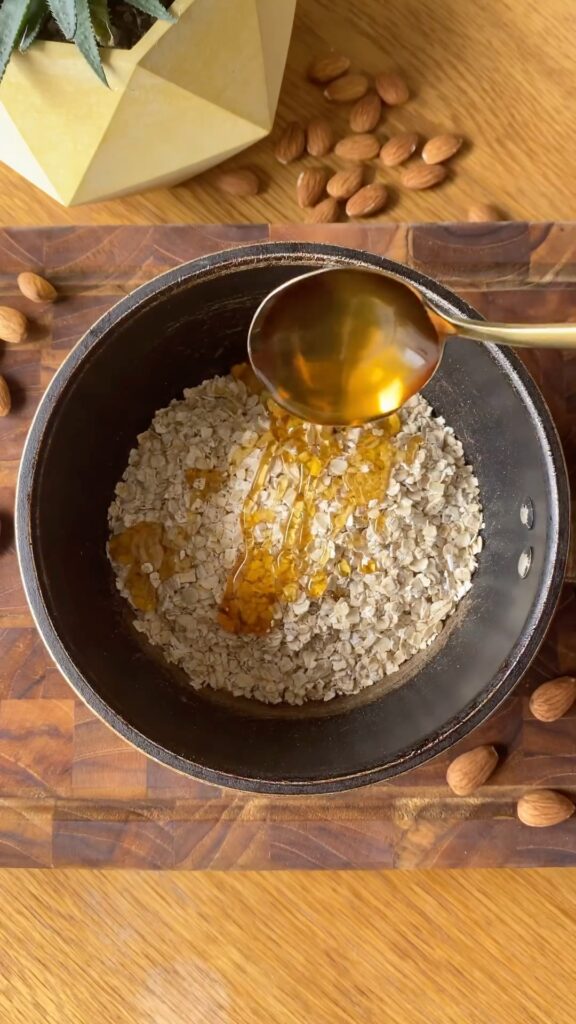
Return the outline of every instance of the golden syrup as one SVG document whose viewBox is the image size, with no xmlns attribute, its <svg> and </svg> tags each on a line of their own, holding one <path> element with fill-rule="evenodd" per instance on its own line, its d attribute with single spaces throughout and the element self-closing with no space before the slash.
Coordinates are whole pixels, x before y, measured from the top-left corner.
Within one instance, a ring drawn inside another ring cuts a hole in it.
<svg viewBox="0 0 576 1024">
<path fill-rule="evenodd" d="M 350 269 L 338 269 L 323 273 L 307 275 L 271 296 L 251 331 L 250 354 L 252 362 L 271 394 L 291 413 L 320 424 L 347 425 L 367 423 L 397 410 L 429 380 L 440 360 L 442 345 L 433 315 L 428 313 L 417 294 L 405 285 L 383 274 L 360 272 Z"/>
<path fill-rule="evenodd" d="M 109 551 L 111 559 L 118 564 L 129 567 L 124 583 L 134 607 L 143 612 L 150 612 L 156 609 L 156 591 L 150 580 L 150 573 L 144 572 L 141 567 L 144 563 L 152 566 L 152 571 L 157 573 L 162 582 L 174 575 L 177 567 L 177 554 L 173 540 L 170 544 L 161 523 L 142 521 L 111 537 L 109 543 Z"/>
<path fill-rule="evenodd" d="M 280 603 L 295 601 L 301 593 L 316 600 L 325 593 L 329 580 L 323 568 L 329 557 L 328 544 L 344 527 L 350 515 L 385 494 L 393 466 L 399 454 L 392 441 L 400 428 L 400 418 L 394 414 L 378 425 L 378 434 L 370 428 L 363 430 L 352 454 L 343 450 L 343 432 L 303 422 L 269 399 L 270 433 L 241 513 L 242 548 L 237 562 L 229 575 L 218 613 L 218 621 L 223 629 L 234 634 L 261 635 L 271 630 Z M 281 479 L 282 489 L 275 496 L 275 508 L 263 508 L 260 502 L 269 484 L 271 467 L 278 458 L 286 470 L 296 466 L 297 474 L 293 497 L 282 525 L 280 541 L 274 542 L 272 528 L 281 515 L 280 503 L 289 485 L 286 478 Z M 313 518 L 322 499 L 334 505 L 324 556 L 311 558 Z M 360 571 L 367 574 L 379 570 L 375 561 L 356 552 L 352 541 L 351 550 Z M 347 465 L 344 473 L 325 482 L 325 474 L 331 460 L 344 457 Z M 336 568 L 343 579 L 351 575 L 353 568 L 349 558 L 342 558 Z M 263 523 L 270 527 L 264 539 L 256 529 Z M 241 367 L 234 367 L 234 376 L 244 380 Z"/>
<path fill-rule="evenodd" d="M 109 551 L 111 559 L 121 565 L 130 567 L 124 582 L 134 607 L 143 612 L 153 611 L 156 606 L 156 592 L 150 581 L 149 574 L 142 572 L 141 565 L 147 563 L 153 566 L 153 570 L 160 573 L 166 556 L 166 551 L 163 545 L 163 530 L 162 525 L 154 522 L 140 522 L 129 527 L 121 533 L 111 537 L 109 543 Z"/>
</svg>

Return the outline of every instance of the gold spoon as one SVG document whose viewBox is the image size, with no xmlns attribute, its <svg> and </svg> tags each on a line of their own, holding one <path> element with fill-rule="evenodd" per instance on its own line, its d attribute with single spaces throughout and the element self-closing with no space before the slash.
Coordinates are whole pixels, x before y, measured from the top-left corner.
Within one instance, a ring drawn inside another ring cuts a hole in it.
<svg viewBox="0 0 576 1024">
<path fill-rule="evenodd" d="M 429 381 L 440 364 L 446 339 L 451 336 L 506 345 L 531 347 L 576 348 L 576 324 L 516 325 L 472 321 L 434 308 L 426 295 L 384 272 L 339 268 L 311 272 L 281 285 L 264 300 L 256 312 L 249 331 L 248 350 L 252 368 L 281 407 L 309 422 L 331 425 L 362 424 L 396 411 Z"/>
</svg>

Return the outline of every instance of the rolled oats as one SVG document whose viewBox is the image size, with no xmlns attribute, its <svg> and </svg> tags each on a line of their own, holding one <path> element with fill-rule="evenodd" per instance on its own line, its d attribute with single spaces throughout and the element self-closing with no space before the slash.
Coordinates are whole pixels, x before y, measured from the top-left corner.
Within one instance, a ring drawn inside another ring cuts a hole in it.
<svg viewBox="0 0 576 1024">
<path fill-rule="evenodd" d="M 312 524 L 312 554 L 329 582 L 322 597 L 311 600 L 304 587 L 277 608 L 272 630 L 263 636 L 237 636 L 221 629 L 216 614 L 231 569 L 241 548 L 240 512 L 254 476 L 270 424 L 268 408 L 238 380 L 231 376 L 214 378 L 184 392 L 184 398 L 157 412 L 149 429 L 139 436 L 109 510 L 110 539 L 109 550 L 119 592 L 135 607 L 135 628 L 161 649 L 166 659 L 182 667 L 194 688 L 207 686 L 270 703 L 298 704 L 356 692 L 397 671 L 402 664 L 433 641 L 470 586 L 481 546 L 482 513 L 477 481 L 453 432 L 420 395 L 413 399 L 400 411 L 401 429 L 392 441 L 400 456 L 411 437 L 421 437 L 410 460 L 395 462 L 386 494 L 353 511 L 333 536 L 329 503 L 320 501 Z M 283 520 L 296 491 L 290 468 L 277 459 L 271 467 L 262 506 L 274 512 L 272 530 Z M 116 555 L 120 540 L 127 530 L 141 531 L 136 566 Z M 328 479 L 347 473 L 346 457 L 338 457 L 323 470 Z M 359 438 L 359 427 L 344 430 L 343 449 L 352 452 Z M 146 547 L 146 525 L 154 532 L 156 548 Z M 157 529 L 161 529 L 163 552 L 158 552 Z M 370 572 L 360 572 L 360 563 L 370 565 Z M 378 425 L 363 428 L 379 435 Z"/>
</svg>

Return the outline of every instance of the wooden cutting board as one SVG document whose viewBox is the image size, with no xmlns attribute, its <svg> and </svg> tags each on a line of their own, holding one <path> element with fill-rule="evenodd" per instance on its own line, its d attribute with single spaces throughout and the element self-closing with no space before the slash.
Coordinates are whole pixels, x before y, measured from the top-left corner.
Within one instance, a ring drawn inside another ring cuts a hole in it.
<svg viewBox="0 0 576 1024">
<path fill-rule="evenodd" d="M 576 864 L 576 818 L 550 830 L 528 830 L 515 820 L 515 800 L 526 787 L 551 786 L 576 794 L 576 709 L 555 724 L 541 725 L 530 716 L 526 698 L 536 682 L 576 669 L 576 604 L 572 585 L 567 586 L 548 638 L 526 680 L 506 706 L 458 749 L 492 741 L 508 756 L 481 795 L 466 799 L 453 798 L 444 783 L 448 754 L 390 783 L 327 797 L 265 797 L 221 789 L 188 779 L 145 758 L 94 717 L 78 700 L 50 660 L 32 624 L 19 578 L 13 538 L 12 514 L 18 462 L 30 420 L 50 377 L 85 329 L 111 305 L 137 285 L 179 263 L 215 250 L 268 238 L 327 241 L 367 249 L 408 263 L 445 282 L 493 320 L 559 320 L 576 318 L 576 225 L 508 223 L 487 225 L 261 227 L 257 226 L 74 228 L 0 231 L 0 303 L 18 306 L 36 322 L 30 342 L 0 348 L 0 371 L 10 383 L 15 408 L 0 427 L 0 866 L 70 866 L 168 868 L 307 868 L 560 865 Z M 562 435 L 569 467 L 576 469 L 576 354 L 532 353 L 526 361 L 545 394 Z M 62 299 L 52 307 L 35 307 L 18 294 L 14 279 L 22 269 L 43 271 L 56 284 Z"/>
</svg>

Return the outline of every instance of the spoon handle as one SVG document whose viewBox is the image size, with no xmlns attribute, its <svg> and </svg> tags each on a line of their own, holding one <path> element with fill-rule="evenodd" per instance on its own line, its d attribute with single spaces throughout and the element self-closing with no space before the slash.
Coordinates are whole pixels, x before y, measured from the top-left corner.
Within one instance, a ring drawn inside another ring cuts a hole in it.
<svg viewBox="0 0 576 1024">
<path fill-rule="evenodd" d="M 576 323 L 558 324 L 515 324 L 476 322 L 453 316 L 448 317 L 443 313 L 442 317 L 445 322 L 444 333 L 449 336 L 454 335 L 464 338 L 482 341 L 492 341 L 498 344 L 520 347 L 544 347 L 562 349 L 576 349 Z"/>
</svg>

